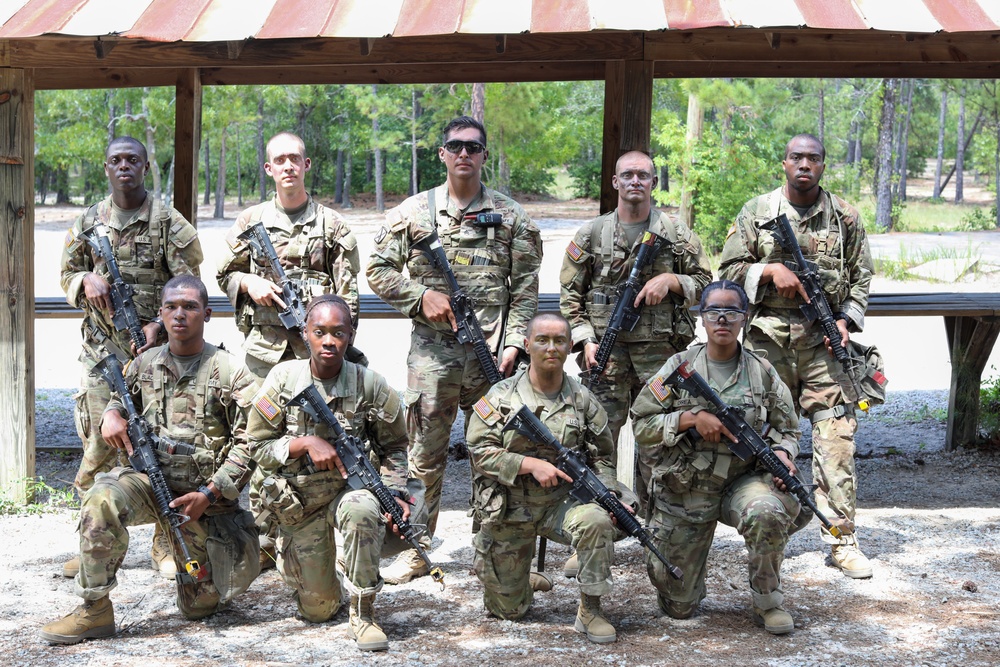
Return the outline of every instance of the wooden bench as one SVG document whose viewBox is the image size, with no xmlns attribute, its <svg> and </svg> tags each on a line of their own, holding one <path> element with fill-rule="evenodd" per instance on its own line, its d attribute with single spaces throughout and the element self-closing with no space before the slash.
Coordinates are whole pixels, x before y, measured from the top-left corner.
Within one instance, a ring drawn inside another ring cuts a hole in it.
<svg viewBox="0 0 1000 667">
<path fill-rule="evenodd" d="M 938 316 L 944 318 L 952 368 L 947 422 L 946 449 L 952 450 L 962 444 L 973 442 L 977 436 L 980 407 L 980 389 L 982 375 L 1000 331 L 1000 293 L 975 293 L 930 292 L 905 294 L 871 294 L 867 316 Z M 35 299 L 36 318 L 72 318 L 83 316 L 81 311 L 68 305 L 62 297 L 44 297 Z M 404 317 L 374 295 L 364 293 L 361 297 L 361 317 L 379 319 Z M 233 316 L 233 307 L 224 296 L 212 296 L 209 301 L 215 315 Z M 558 312 L 558 294 L 544 293 L 539 296 L 539 310 L 545 312 Z"/>
</svg>

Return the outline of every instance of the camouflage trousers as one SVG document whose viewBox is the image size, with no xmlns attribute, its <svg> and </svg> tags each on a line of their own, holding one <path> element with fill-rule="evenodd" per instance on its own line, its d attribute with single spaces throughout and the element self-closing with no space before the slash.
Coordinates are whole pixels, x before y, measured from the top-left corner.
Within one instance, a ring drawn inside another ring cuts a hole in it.
<svg viewBox="0 0 1000 667">
<path fill-rule="evenodd" d="M 344 588 L 348 595 L 365 595 L 378 592 L 384 584 L 379 572 L 379 559 L 399 552 L 410 545 L 388 530 L 376 497 L 366 490 L 345 489 L 325 508 L 293 526 L 279 525 L 277 533 L 277 566 L 286 584 L 293 588 L 300 615 L 306 620 L 315 623 L 325 622 L 335 615 L 344 600 Z M 343 537 L 344 577 L 337 570 L 336 529 Z"/>
<path fill-rule="evenodd" d="M 784 559 L 784 550 L 790 536 L 807 524 L 812 517 L 810 511 L 801 512 L 796 498 L 775 489 L 770 473 L 749 472 L 739 477 L 730 484 L 719 502 L 719 520 L 735 528 L 744 539 L 749 553 L 749 582 L 755 607 L 765 610 L 782 605 L 783 599 L 780 578 L 780 567 Z M 668 509 L 671 505 L 683 508 L 684 496 L 668 492 L 658 499 L 651 524 L 656 546 L 672 564 L 682 569 L 684 575 L 681 581 L 672 579 L 661 562 L 650 552 L 646 552 L 647 570 L 650 580 L 658 592 L 658 601 L 662 610 L 673 618 L 686 618 L 692 615 L 706 593 L 707 561 L 717 521 L 695 523 L 683 518 L 684 511 L 673 513 Z"/>
<path fill-rule="evenodd" d="M 76 593 L 84 599 L 95 600 L 105 597 L 117 586 L 116 574 L 126 554 L 129 543 L 128 527 L 159 522 L 159 513 L 147 475 L 124 468 L 115 468 L 110 472 L 99 475 L 91 489 L 86 493 L 82 501 L 78 529 L 80 533 L 80 570 L 75 580 Z M 196 583 L 177 583 L 177 606 L 186 618 L 194 620 L 206 617 L 225 606 L 215 585 L 210 577 L 204 581 Z M 181 530 L 192 557 L 204 566 L 209 564 L 207 545 L 209 536 L 205 519 L 183 523 Z M 183 571 L 172 531 L 162 526 L 175 554 L 179 571 Z"/>
<path fill-rule="evenodd" d="M 97 474 L 107 472 L 119 464 L 119 453 L 117 449 L 107 444 L 101 435 L 100 426 L 103 414 L 111 398 L 110 389 L 102 378 L 90 375 L 89 368 L 84 365 L 79 392 L 75 395 L 74 418 L 77 431 L 82 443 L 83 457 L 74 482 L 78 495 L 82 499 L 85 494 L 93 485 Z"/>
<path fill-rule="evenodd" d="M 855 518 L 857 480 L 855 462 L 855 434 L 858 426 L 852 410 L 842 416 L 814 421 L 812 427 L 813 448 L 812 469 L 814 482 L 817 486 L 815 496 L 818 509 L 829 518 L 844 517 L 853 523 Z M 800 412 L 808 415 L 845 404 L 843 391 L 835 378 L 842 368 L 823 346 L 800 350 L 785 350 L 764 335 L 749 336 L 748 348 L 767 357 L 790 390 Z M 847 543 L 854 538 L 848 534 L 838 539 L 822 528 L 822 539 L 829 544 Z"/>
<path fill-rule="evenodd" d="M 440 334 L 425 326 L 416 324 L 411 337 L 411 346 L 407 361 L 408 369 L 408 383 L 405 395 L 407 432 L 409 441 L 409 475 L 422 481 L 426 489 L 426 500 L 428 511 L 428 530 L 420 542 L 428 547 L 436 528 L 448 451 L 451 427 L 460 408 L 464 411 L 467 424 L 472 406 L 485 394 L 489 386 L 471 346 L 458 343 L 454 337 Z"/>
<path fill-rule="evenodd" d="M 503 619 L 519 619 L 526 614 L 533 600 L 533 592 L 529 581 L 536 536 L 542 536 L 559 543 L 571 545 L 576 549 L 579 562 L 578 580 L 582 594 L 600 596 L 610 593 L 612 587 L 611 566 L 614 556 L 613 542 L 617 532 L 607 511 L 593 503 L 582 505 L 567 494 L 558 502 L 546 505 L 508 507 L 505 520 L 484 523 L 473 539 L 475 549 L 474 570 L 484 587 L 484 605 L 491 614 Z"/>
</svg>

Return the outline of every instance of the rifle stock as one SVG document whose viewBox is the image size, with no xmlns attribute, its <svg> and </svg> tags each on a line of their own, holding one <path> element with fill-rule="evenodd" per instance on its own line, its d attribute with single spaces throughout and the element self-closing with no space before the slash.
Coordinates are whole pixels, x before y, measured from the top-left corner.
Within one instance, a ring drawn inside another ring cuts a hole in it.
<svg viewBox="0 0 1000 667">
<path fill-rule="evenodd" d="M 85 240 L 105 262 L 111 277 L 109 284 L 109 293 L 112 303 L 112 323 L 117 331 L 128 330 L 131 339 L 137 351 L 145 346 L 147 341 L 134 301 L 134 287 L 124 280 L 113 251 L 107 229 L 101 221 L 95 219 L 94 225 L 81 233 Z"/>
</svg>

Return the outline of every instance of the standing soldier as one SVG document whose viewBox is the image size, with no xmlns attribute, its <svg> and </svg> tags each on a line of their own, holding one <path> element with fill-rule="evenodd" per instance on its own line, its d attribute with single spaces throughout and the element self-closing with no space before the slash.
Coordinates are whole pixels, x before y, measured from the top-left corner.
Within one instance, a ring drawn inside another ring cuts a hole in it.
<svg viewBox="0 0 1000 667">
<path fill-rule="evenodd" d="M 285 308 L 280 287 L 267 276 L 274 278 L 264 257 L 252 257 L 248 243 L 238 237 L 251 225 L 263 224 L 286 275 L 301 287 L 304 307 L 314 295 L 335 293 L 342 296 L 350 306 L 353 323 L 357 326 L 359 302 L 357 280 L 360 264 L 356 238 L 340 215 L 312 199 L 305 187 L 305 175 L 312 168 L 302 138 L 284 131 L 269 139 L 264 169 L 274 180 L 276 193 L 273 199 L 243 211 L 227 235 L 227 247 L 222 254 L 217 275 L 218 283 L 234 306 L 237 326 L 245 335 L 245 364 L 260 382 L 279 361 L 308 358 L 309 353 L 300 330 L 283 327 L 277 310 Z M 274 529 L 265 522 L 261 527 L 262 567 L 274 567 Z M 261 477 L 256 474 L 251 485 L 251 508 L 256 515 L 260 515 L 259 488 Z M 368 364 L 360 352 L 351 346 L 348 360 Z"/>
<path fill-rule="evenodd" d="M 84 454 L 74 483 L 80 498 L 93 486 L 96 474 L 111 470 L 118 458 L 118 451 L 106 443 L 100 433 L 101 417 L 112 395 L 103 379 L 90 375 L 95 364 L 112 351 L 124 361 L 166 339 L 162 321 L 157 316 L 163 285 L 176 274 L 198 276 L 203 254 L 195 229 L 178 211 L 163 206 L 155 196 L 148 196 L 143 180 L 150 167 L 145 146 L 132 137 L 117 137 L 107 147 L 104 167 L 111 189 L 111 195 L 82 214 L 67 234 L 62 256 L 60 282 L 70 305 L 83 309 L 85 314 L 82 326 L 83 349 L 79 358 L 83 366 L 80 390 L 77 394 L 74 415 Z M 87 235 L 95 236 L 106 233 L 123 279 L 133 290 L 133 300 L 147 344 L 136 350 L 128 330 L 117 331 L 112 321 L 113 311 L 110 289 L 108 264 L 86 240 Z M 166 537 L 157 527 L 151 555 L 153 569 L 166 578 L 173 578 L 177 572 Z M 75 577 L 80 567 L 79 558 L 75 557 L 63 565 L 64 577 Z"/>
<path fill-rule="evenodd" d="M 807 260 L 816 262 L 828 302 L 836 315 L 845 349 L 851 332 L 862 331 L 874 269 L 863 224 L 855 207 L 818 186 L 824 170 L 825 148 L 815 136 L 801 133 L 787 143 L 783 162 L 786 184 L 745 204 L 728 235 L 723 251 L 720 275 L 745 287 L 751 306 L 746 336 L 747 347 L 770 361 L 791 391 L 799 411 L 809 416 L 813 426 L 813 478 L 817 484 L 816 503 L 822 514 L 847 520 L 844 526 L 853 526 L 856 508 L 855 435 L 857 427 L 854 406 L 848 403 L 836 378 L 840 366 L 827 350 L 820 323 L 806 319 L 798 307 L 809 299 L 797 276 L 782 263 L 792 259 L 769 232 L 761 232 L 760 225 L 785 213 Z M 821 538 L 832 546 L 832 561 L 848 578 L 871 578 L 872 565 L 860 549 L 856 535 L 850 531 L 836 539 L 824 527 Z"/>
<path fill-rule="evenodd" d="M 194 276 L 177 276 L 164 285 L 161 313 L 169 343 L 141 354 L 125 369 L 124 378 L 136 410 L 148 419 L 154 435 L 160 438 L 157 454 L 164 480 L 175 498 L 169 505 L 190 518 L 179 527 L 192 559 L 202 565 L 203 580 L 184 572 L 176 576 L 177 606 L 186 618 L 197 621 L 225 607 L 234 596 L 246 590 L 259 572 L 257 531 L 250 513 L 239 507 L 239 496 L 250 475 L 252 464 L 246 436 L 246 411 L 256 386 L 251 375 L 227 352 L 203 341 L 204 325 L 211 315 L 205 285 Z M 163 522 L 149 477 L 126 465 L 100 475 L 83 498 L 80 515 L 80 570 L 76 577 L 76 593 L 86 601 L 70 614 L 41 628 L 41 638 L 53 643 L 74 644 L 88 638 L 110 637 L 115 634 L 114 610 L 108 596 L 117 584 L 117 574 L 129 545 L 128 527 L 155 522 L 162 528 Z M 104 413 L 101 429 L 107 444 L 132 453 L 125 404 L 117 394 Z M 182 557 L 183 551 L 171 532 L 169 560 Z"/>
<path fill-rule="evenodd" d="M 437 522 L 451 426 L 461 406 L 468 422 L 472 406 L 490 386 L 470 345 L 458 343 L 446 278 L 415 245 L 436 231 L 458 281 L 474 302 L 476 316 L 491 350 L 503 350 L 498 355 L 501 375 L 512 373 L 519 351 L 523 349 L 527 323 L 537 308 L 538 276 L 542 250 L 539 230 L 515 201 L 481 184 L 481 171 L 487 155 L 485 127 L 474 119 L 464 116 L 452 120 L 444 129 L 444 141 L 437 154 L 448 170 L 445 184 L 410 198 L 386 214 L 386 223 L 376 238 L 376 248 L 367 266 L 367 282 L 379 297 L 413 320 L 405 399 L 411 475 L 424 482 L 429 513 L 428 534 L 421 539 L 428 549 Z M 428 573 L 428 567 L 413 549 L 402 554 L 384 576 L 388 583 L 403 583 Z"/>
</svg>

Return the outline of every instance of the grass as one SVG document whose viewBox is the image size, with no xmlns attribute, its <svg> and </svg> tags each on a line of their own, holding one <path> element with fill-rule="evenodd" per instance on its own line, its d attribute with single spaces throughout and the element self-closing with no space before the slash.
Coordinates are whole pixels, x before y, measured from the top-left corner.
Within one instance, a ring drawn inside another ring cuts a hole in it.
<svg viewBox="0 0 1000 667">
<path fill-rule="evenodd" d="M 9 488 L 0 494 L 0 515 L 16 515 L 20 516 L 35 515 L 67 509 L 79 509 L 79 504 L 73 486 L 59 487 L 50 486 L 43 477 L 22 479 L 11 484 Z M 12 498 L 12 491 L 19 487 L 25 488 L 28 498 L 28 502 L 23 504 Z"/>
<path fill-rule="evenodd" d="M 979 245 L 972 246 L 971 240 L 965 249 L 953 248 L 910 249 L 901 242 L 898 255 L 894 258 L 878 257 L 874 258 L 874 264 L 877 275 L 897 281 L 924 279 L 910 274 L 909 270 L 913 268 L 932 261 L 945 259 L 952 260 L 964 265 L 965 269 L 978 262 L 981 256 Z M 978 269 L 973 269 L 973 274 L 976 279 L 980 278 Z"/>
<path fill-rule="evenodd" d="M 554 178 L 552 185 L 548 189 L 548 193 L 554 198 L 558 200 L 563 201 L 574 199 L 574 181 L 564 166 L 553 167 L 550 171 Z"/>
</svg>

